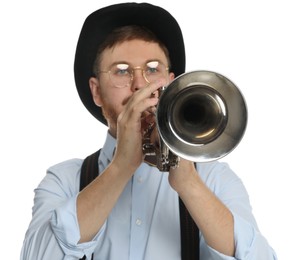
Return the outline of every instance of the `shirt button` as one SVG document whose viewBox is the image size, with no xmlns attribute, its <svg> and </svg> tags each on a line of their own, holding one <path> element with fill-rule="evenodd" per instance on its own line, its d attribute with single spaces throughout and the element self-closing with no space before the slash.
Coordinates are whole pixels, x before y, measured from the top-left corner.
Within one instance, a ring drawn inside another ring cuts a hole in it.
<svg viewBox="0 0 299 260">
<path fill-rule="evenodd" d="M 142 183 L 143 179 L 140 175 L 137 179 L 138 183 Z"/>
<path fill-rule="evenodd" d="M 137 218 L 135 223 L 136 223 L 137 226 L 140 226 L 142 224 L 142 220 L 138 218 Z"/>
</svg>

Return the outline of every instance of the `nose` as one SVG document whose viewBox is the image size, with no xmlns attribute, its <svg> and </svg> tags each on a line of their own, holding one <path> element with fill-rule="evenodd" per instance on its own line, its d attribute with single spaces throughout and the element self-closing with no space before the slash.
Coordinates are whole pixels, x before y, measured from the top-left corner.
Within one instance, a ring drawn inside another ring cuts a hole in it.
<svg viewBox="0 0 299 260">
<path fill-rule="evenodd" d="M 135 68 L 132 73 L 132 87 L 133 91 L 136 91 L 146 86 L 149 82 L 145 79 L 143 71 L 141 68 Z"/>
</svg>

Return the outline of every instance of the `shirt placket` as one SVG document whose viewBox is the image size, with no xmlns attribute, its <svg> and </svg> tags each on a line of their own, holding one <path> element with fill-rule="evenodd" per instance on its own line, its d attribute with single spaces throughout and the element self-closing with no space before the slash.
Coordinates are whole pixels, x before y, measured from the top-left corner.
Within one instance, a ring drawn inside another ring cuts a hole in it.
<svg viewBox="0 0 299 260">
<path fill-rule="evenodd" d="M 146 243 L 149 230 L 148 230 L 150 225 L 148 215 L 147 213 L 149 209 L 149 204 L 147 198 L 147 185 L 145 185 L 145 177 L 146 171 L 145 173 L 142 165 L 134 175 L 132 179 L 132 205 L 131 226 L 130 249 L 130 259 L 143 259 L 143 255 L 145 250 Z"/>
</svg>

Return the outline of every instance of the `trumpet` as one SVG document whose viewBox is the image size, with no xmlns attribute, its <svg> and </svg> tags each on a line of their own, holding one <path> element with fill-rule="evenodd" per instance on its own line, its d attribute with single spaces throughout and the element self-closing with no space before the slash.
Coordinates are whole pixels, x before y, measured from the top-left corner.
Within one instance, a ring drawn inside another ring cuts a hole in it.
<svg viewBox="0 0 299 260">
<path fill-rule="evenodd" d="M 149 164 L 156 167 L 161 171 L 168 171 L 172 168 L 178 167 L 180 158 L 195 162 L 207 162 L 220 159 L 232 151 L 239 143 L 244 135 L 247 123 L 247 108 L 245 100 L 239 88 L 230 80 L 224 76 L 218 73 L 210 71 L 192 71 L 183 74 L 174 79 L 168 86 L 160 89 L 159 100 L 156 109 L 156 121 L 155 125 L 151 125 L 146 130 L 143 139 L 143 145 L 144 161 Z M 153 143 L 152 136 L 155 131 L 157 134 L 157 140 Z"/>
</svg>

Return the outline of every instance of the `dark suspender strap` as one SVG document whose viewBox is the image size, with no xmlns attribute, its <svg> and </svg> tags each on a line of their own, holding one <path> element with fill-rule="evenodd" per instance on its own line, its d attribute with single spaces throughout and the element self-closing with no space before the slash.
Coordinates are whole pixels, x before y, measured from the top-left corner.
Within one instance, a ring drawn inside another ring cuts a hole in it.
<svg viewBox="0 0 299 260">
<path fill-rule="evenodd" d="M 199 260 L 199 230 L 197 226 L 190 215 L 182 200 L 179 198 L 180 221 L 181 229 L 181 247 L 182 253 L 181 251 L 182 260 Z M 97 177 L 99 173 L 98 164 L 98 158 L 100 154 L 101 149 L 96 152 L 86 157 L 83 163 L 81 168 L 80 185 L 80 191 Z M 84 257 L 79 260 L 83 260 L 87 258 L 84 255 Z M 93 260 L 93 254 L 92 257 Z"/>
<path fill-rule="evenodd" d="M 197 226 L 191 216 L 180 197 L 179 200 L 180 217 L 181 229 L 181 250 L 182 260 L 198 260 L 200 259 L 199 252 L 200 252 L 199 247 L 199 230 Z"/>
<path fill-rule="evenodd" d="M 81 167 L 80 186 L 80 191 L 97 177 L 99 173 L 98 162 L 98 160 L 100 152 L 101 149 L 99 150 L 85 158 Z"/>
</svg>

